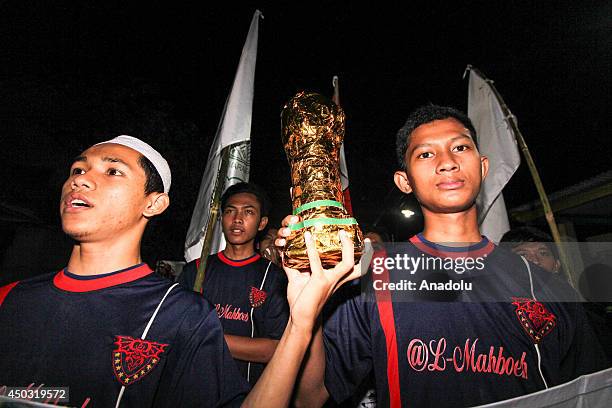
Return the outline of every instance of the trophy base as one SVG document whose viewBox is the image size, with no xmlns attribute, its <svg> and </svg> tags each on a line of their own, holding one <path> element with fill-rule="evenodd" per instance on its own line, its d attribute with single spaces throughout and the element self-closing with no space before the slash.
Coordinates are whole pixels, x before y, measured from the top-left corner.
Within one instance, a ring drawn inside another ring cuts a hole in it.
<svg viewBox="0 0 612 408">
<path fill-rule="evenodd" d="M 284 266 L 301 271 L 301 272 L 310 271 L 310 264 L 309 260 L 307 256 L 304 258 L 285 258 L 283 264 Z M 331 259 L 325 260 L 321 259 L 321 262 L 324 269 L 331 269 L 337 265 L 341 260 L 341 253 L 336 256 L 331 257 Z M 361 257 L 361 252 L 355 254 L 354 260 L 356 265 L 358 263 Z"/>
</svg>

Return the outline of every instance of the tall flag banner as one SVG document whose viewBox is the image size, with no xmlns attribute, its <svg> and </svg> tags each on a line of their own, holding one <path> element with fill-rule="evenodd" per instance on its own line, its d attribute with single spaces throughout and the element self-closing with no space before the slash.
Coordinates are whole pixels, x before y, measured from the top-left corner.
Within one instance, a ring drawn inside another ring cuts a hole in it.
<svg viewBox="0 0 612 408">
<path fill-rule="evenodd" d="M 470 96 L 473 90 L 475 95 L 479 95 L 479 91 L 487 95 L 490 100 L 489 107 L 494 106 L 497 112 L 495 116 L 500 129 L 510 130 L 512 135 L 520 147 L 522 153 L 533 180 L 540 199 L 545 218 L 557 247 L 563 270 L 569 283 L 576 289 L 577 281 L 565 247 L 562 243 L 560 232 L 555 220 L 554 214 L 535 163 L 523 136 L 517 124 L 516 117 L 512 114 L 492 81 L 488 79 L 476 68 L 468 65 L 465 72 L 470 71 Z M 496 150 L 507 149 L 505 153 L 509 156 L 519 154 L 513 152 L 517 147 L 508 142 L 506 146 L 500 143 Z M 487 200 L 482 200 L 483 207 L 482 216 L 486 218 L 490 214 L 499 213 L 503 211 L 492 212 L 485 207 Z M 510 162 L 507 158 L 507 162 L 500 162 L 497 166 L 505 166 L 499 170 L 509 172 Z M 475 107 L 473 112 L 478 112 L 479 108 L 485 110 L 488 104 L 484 103 Z M 490 165 L 495 170 L 497 161 Z M 492 232 L 490 238 L 497 235 Z M 508 217 L 504 207 L 503 213 Z M 518 164 L 512 166 L 516 168 Z M 514 171 L 513 169 L 508 179 Z"/>
<path fill-rule="evenodd" d="M 215 201 L 225 189 L 235 183 L 248 180 L 250 168 L 250 140 L 254 86 L 254 80 L 257 52 L 259 19 L 264 17 L 257 9 L 252 18 L 246 41 L 243 47 L 242 52 L 232 88 L 225 105 L 209 155 L 185 242 L 185 258 L 188 262 L 201 256 L 204 242 L 206 237 L 211 233 L 209 253 L 215 253 L 224 248 L 225 244 L 219 219 L 213 220 L 210 216 L 216 216 L 216 211 L 210 211 L 220 204 Z"/>
<path fill-rule="evenodd" d="M 480 228 L 482 233 L 497 244 L 504 233 L 510 229 L 508 217 L 502 191 L 520 164 L 520 156 L 515 138 L 508 120 L 501 107 L 488 82 L 471 69 L 469 80 L 468 103 L 468 116 L 472 121 L 477 133 L 478 147 L 481 153 L 489 158 L 489 173 L 484 182 L 477 200 Z"/>
<path fill-rule="evenodd" d="M 344 147 L 344 140 L 340 148 L 340 170 L 341 186 L 343 191 L 344 205 L 349 214 L 353 215 L 352 204 L 349 189 L 348 169 L 347 168 Z M 333 100 L 336 105 L 340 106 L 339 89 L 339 85 L 338 76 L 333 76 L 333 85 L 334 89 Z"/>
</svg>

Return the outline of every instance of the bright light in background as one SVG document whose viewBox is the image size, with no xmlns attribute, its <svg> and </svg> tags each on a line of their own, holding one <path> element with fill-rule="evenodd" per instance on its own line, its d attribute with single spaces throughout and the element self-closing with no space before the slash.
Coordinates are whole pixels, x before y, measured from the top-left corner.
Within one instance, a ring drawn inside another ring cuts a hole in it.
<svg viewBox="0 0 612 408">
<path fill-rule="evenodd" d="M 408 209 L 403 209 L 405 210 L 401 210 L 401 213 L 405 216 L 403 217 L 409 218 L 415 214 L 414 212 Z"/>
</svg>

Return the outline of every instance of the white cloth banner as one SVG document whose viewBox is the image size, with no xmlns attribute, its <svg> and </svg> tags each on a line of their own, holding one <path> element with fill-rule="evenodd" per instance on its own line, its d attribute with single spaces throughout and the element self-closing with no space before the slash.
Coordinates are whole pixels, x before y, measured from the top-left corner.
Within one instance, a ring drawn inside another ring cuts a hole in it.
<svg viewBox="0 0 612 408">
<path fill-rule="evenodd" d="M 223 190 L 240 181 L 248 181 L 250 165 L 250 140 L 256 59 L 257 54 L 258 28 L 261 13 L 258 9 L 253 16 L 247 38 L 244 45 L 232 88 L 223 111 L 216 135 L 210 150 L 196 203 L 188 231 L 185 244 L 185 258 L 187 262 L 200 257 L 207 224 L 210 216 L 210 211 L 214 189 L 221 163 L 221 150 L 227 146 L 233 145 L 227 173 L 224 178 Z M 225 244 L 218 219 L 214 229 L 214 235 L 211 248 L 211 253 L 215 253 L 224 248 Z"/>
<path fill-rule="evenodd" d="M 339 162 L 340 168 L 341 187 L 344 192 L 349 186 L 348 171 L 347 167 L 344 149 L 344 143 L 342 143 L 340 149 L 340 164 Z"/>
<path fill-rule="evenodd" d="M 346 161 L 344 146 L 344 141 L 340 147 L 340 160 L 339 164 L 340 172 L 341 188 L 343 192 L 344 199 L 344 203 L 345 207 L 351 215 L 353 213 L 351 200 L 350 199 L 349 184 L 348 171 Z M 333 99 L 334 103 L 340 107 L 339 92 L 339 80 L 338 76 L 334 76 L 332 82 L 334 89 L 334 94 Z"/>
<path fill-rule="evenodd" d="M 579 377 L 573 381 L 531 394 L 482 406 L 479 408 L 575 408 L 606 408 L 610 406 L 612 401 L 612 368 Z"/>
<path fill-rule="evenodd" d="M 471 69 L 470 71 L 468 98 L 468 115 L 472 121 L 477 133 L 479 151 L 489 158 L 489 173 L 482 186 L 477 201 L 481 233 L 497 244 L 504 233 L 509 230 L 509 221 L 502 193 L 504 187 L 510 179 L 520 164 L 520 156 L 515 138 L 498 101 L 488 83 Z"/>
</svg>

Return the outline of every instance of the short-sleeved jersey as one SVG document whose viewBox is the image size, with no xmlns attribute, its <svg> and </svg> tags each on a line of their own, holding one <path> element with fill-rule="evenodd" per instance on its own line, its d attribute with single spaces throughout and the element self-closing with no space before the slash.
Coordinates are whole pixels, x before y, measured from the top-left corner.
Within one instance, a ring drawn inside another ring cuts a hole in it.
<svg viewBox="0 0 612 408">
<path fill-rule="evenodd" d="M 114 407 L 122 389 L 121 406 L 144 407 L 238 406 L 250 388 L 240 375 L 224 340 L 222 328 L 214 308 L 201 296 L 177 286 L 172 288 L 172 282 L 157 275 L 144 263 L 128 269 L 87 279 L 72 274 L 65 270 L 12 284 L 0 289 L 0 351 L 0 386 L 69 386 L 70 406 Z"/>
<path fill-rule="evenodd" d="M 230 260 L 222 252 L 208 256 L 203 287 L 203 294 L 215 307 L 225 333 L 245 337 L 280 339 L 288 322 L 289 309 L 286 297 L 287 280 L 284 272 L 274 264 L 256 254 L 244 260 Z M 251 384 L 255 384 L 266 364 L 235 360 L 241 372 Z M 186 264 L 178 282 L 189 288 L 193 287 L 199 259 Z"/>
<path fill-rule="evenodd" d="M 363 287 L 348 298 L 331 311 L 324 324 L 324 339 L 326 354 L 325 385 L 331 396 L 339 403 L 350 396 L 372 369 L 376 380 L 378 405 L 391 407 L 411 406 L 462 407 L 488 403 L 530 393 L 566 382 L 580 375 L 605 368 L 605 358 L 585 319 L 581 304 L 577 302 L 577 295 L 563 282 L 533 265 L 528 268 L 521 258 L 496 246 L 483 237 L 482 242 L 467 248 L 456 248 L 433 244 L 418 235 L 402 246 L 402 254 L 413 259 L 478 259 L 482 267 L 457 273 L 441 269 L 424 273 L 422 281 L 403 270 L 383 268 L 368 274 Z M 395 258 L 398 253 L 379 253 L 374 256 Z M 416 282 L 409 291 L 406 277 Z"/>
</svg>

